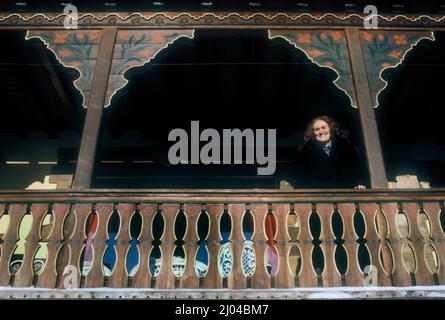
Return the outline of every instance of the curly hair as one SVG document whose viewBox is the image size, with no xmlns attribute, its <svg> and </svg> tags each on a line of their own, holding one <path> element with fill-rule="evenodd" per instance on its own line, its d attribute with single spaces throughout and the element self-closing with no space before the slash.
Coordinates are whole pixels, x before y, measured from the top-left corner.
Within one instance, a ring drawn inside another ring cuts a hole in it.
<svg viewBox="0 0 445 320">
<path fill-rule="evenodd" d="M 340 130 L 340 128 L 337 122 L 333 119 L 328 116 L 324 115 L 317 117 L 310 122 L 307 127 L 304 134 L 304 138 L 305 142 L 306 142 L 311 139 L 314 135 L 314 133 L 313 126 L 316 121 L 321 120 L 327 123 L 334 137 L 335 136 L 339 136 L 346 137 L 348 133 L 346 130 Z"/>
</svg>

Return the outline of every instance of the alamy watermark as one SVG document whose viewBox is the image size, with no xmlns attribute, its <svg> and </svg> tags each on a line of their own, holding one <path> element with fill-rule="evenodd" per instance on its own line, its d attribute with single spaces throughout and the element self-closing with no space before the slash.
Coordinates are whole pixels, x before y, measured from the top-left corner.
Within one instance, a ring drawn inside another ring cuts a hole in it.
<svg viewBox="0 0 445 320">
<path fill-rule="evenodd" d="M 222 138 L 216 129 L 208 128 L 200 132 L 199 121 L 191 121 L 191 126 L 190 137 L 186 130 L 180 128 L 176 128 L 170 131 L 168 137 L 168 141 L 176 142 L 170 148 L 168 152 L 168 157 L 170 164 L 174 165 L 181 164 L 256 164 L 265 167 L 260 167 L 256 170 L 258 175 L 271 175 L 275 173 L 276 167 L 276 129 L 267 129 L 267 155 L 266 152 L 266 129 L 245 129 L 242 131 L 239 129 L 223 129 Z M 243 161 L 243 152 L 245 155 L 245 161 Z M 205 143 L 201 148 L 201 142 Z"/>
<path fill-rule="evenodd" d="M 372 265 L 367 265 L 364 269 L 364 273 L 367 274 L 365 278 L 364 285 L 366 287 L 374 287 L 378 286 L 378 270 L 376 266 Z"/>
<path fill-rule="evenodd" d="M 374 5 L 366 5 L 364 9 L 364 14 L 368 14 L 364 19 L 364 28 L 369 30 L 370 29 L 378 29 L 378 10 L 376 6 Z"/>
<path fill-rule="evenodd" d="M 64 28 L 67 29 L 78 29 L 78 11 L 76 6 L 69 4 L 68 4 L 64 6 L 64 10 L 63 13 L 67 15 L 64 20 Z"/>
<path fill-rule="evenodd" d="M 64 278 L 63 279 L 63 287 L 66 289 L 70 289 L 77 288 L 79 287 L 78 278 L 78 272 L 77 268 L 73 265 L 67 265 L 64 270 L 63 273 Z"/>
</svg>

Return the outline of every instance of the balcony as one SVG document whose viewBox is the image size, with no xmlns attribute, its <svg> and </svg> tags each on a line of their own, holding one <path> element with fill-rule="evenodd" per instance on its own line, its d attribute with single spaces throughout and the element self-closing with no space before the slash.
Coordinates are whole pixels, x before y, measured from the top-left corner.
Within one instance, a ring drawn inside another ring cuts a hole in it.
<svg viewBox="0 0 445 320">
<path fill-rule="evenodd" d="M 40 191 L 0 191 L 0 277 L 0 297 L 36 297 L 57 298 L 61 297 L 208 298 L 263 298 L 267 297 L 306 298 L 317 292 L 344 293 L 350 297 L 427 296 L 433 292 L 442 292 L 445 284 L 445 233 L 444 189 L 363 190 L 101 190 L 90 189 L 85 191 L 62 190 Z"/>
</svg>

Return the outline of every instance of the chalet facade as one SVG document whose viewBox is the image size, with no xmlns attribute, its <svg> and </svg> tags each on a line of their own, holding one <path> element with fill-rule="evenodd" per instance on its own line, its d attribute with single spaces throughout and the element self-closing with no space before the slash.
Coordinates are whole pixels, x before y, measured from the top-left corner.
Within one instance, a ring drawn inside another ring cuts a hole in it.
<svg viewBox="0 0 445 320">
<path fill-rule="evenodd" d="M 440 291 L 445 282 L 445 145 L 441 131 L 441 73 L 445 63 L 445 8 L 383 7 L 371 28 L 361 6 L 317 7 L 313 1 L 296 7 L 256 5 L 218 9 L 217 2 L 179 9 L 170 8 L 167 0 L 164 7 L 81 6 L 75 20 L 60 7 L 5 7 L 0 14 L 0 40 L 5 44 L 0 63 L 4 122 L 1 132 L 0 201 L 0 297 L 207 297 L 276 297 L 299 298 L 308 296 L 299 289 L 332 287 L 347 291 L 352 287 L 351 296 L 418 296 Z M 246 164 L 218 165 L 168 164 L 168 131 L 186 126 L 198 119 L 205 128 L 275 128 L 277 132 L 277 172 L 271 176 L 257 176 L 257 167 Z M 352 142 L 360 152 L 364 164 L 363 182 L 368 189 L 297 189 L 292 157 L 301 144 L 305 126 L 315 115 L 330 114 L 350 131 Z M 394 287 L 391 292 L 378 287 Z"/>
</svg>

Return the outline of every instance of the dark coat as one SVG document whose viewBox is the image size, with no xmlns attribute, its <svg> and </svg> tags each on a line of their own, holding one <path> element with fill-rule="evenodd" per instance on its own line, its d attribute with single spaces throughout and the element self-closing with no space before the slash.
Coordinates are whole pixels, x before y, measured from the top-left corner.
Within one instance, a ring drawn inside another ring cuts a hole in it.
<svg viewBox="0 0 445 320">
<path fill-rule="evenodd" d="M 298 154 L 297 159 L 297 173 L 295 186 L 302 188 L 353 188 L 359 184 L 365 184 L 362 178 L 363 172 L 363 167 L 358 153 L 346 138 L 335 136 L 332 141 L 331 151 L 329 156 L 323 151 L 322 146 L 314 137 L 308 140 Z"/>
</svg>

